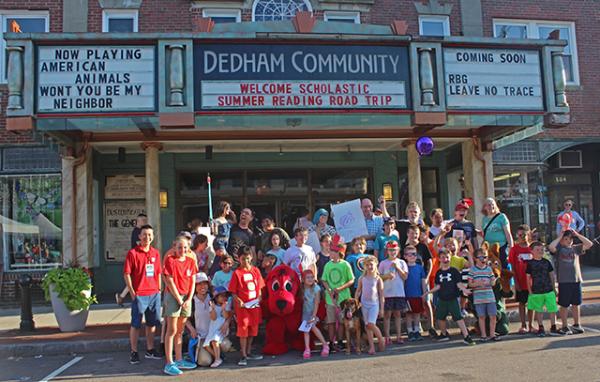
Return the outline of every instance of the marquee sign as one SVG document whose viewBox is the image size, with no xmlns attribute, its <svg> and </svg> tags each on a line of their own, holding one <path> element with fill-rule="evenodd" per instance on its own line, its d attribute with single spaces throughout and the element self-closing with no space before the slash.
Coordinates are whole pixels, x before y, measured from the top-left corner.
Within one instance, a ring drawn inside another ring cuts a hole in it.
<svg viewBox="0 0 600 382">
<path fill-rule="evenodd" d="M 444 48 L 444 62 L 447 108 L 464 109 L 481 109 L 492 110 L 496 109 L 515 110 L 544 110 L 540 56 L 537 50 L 499 49 Z"/>
<path fill-rule="evenodd" d="M 37 111 L 46 113 L 83 112 L 140 111 L 155 111 L 155 48 L 151 46 L 39 46 L 37 65 Z"/>
<path fill-rule="evenodd" d="M 196 110 L 275 109 L 405 109 L 410 105 L 408 55 L 407 48 L 401 47 L 371 46 L 291 45 L 261 45 L 257 44 L 229 45 L 197 44 L 194 51 L 195 73 L 195 96 Z"/>
</svg>

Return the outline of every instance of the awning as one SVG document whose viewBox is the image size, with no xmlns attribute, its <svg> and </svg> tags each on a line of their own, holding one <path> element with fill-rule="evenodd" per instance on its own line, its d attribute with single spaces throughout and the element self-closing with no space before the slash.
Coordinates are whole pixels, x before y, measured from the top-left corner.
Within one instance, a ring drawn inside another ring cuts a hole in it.
<svg viewBox="0 0 600 382">
<path fill-rule="evenodd" d="M 21 223 L 0 215 L 0 223 L 3 232 L 13 233 L 30 234 L 39 234 L 40 230 L 38 226 Z"/>
</svg>

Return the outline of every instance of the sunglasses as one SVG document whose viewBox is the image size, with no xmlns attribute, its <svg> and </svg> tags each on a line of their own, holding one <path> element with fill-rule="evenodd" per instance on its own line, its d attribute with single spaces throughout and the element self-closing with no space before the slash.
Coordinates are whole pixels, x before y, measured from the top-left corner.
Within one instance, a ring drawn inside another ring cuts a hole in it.
<svg viewBox="0 0 600 382">
<path fill-rule="evenodd" d="M 489 258 L 484 256 L 483 256 L 479 256 L 476 258 L 482 261 L 486 260 Z"/>
<path fill-rule="evenodd" d="M 416 256 L 416 253 L 414 252 L 409 252 L 405 253 L 405 256 Z"/>
</svg>

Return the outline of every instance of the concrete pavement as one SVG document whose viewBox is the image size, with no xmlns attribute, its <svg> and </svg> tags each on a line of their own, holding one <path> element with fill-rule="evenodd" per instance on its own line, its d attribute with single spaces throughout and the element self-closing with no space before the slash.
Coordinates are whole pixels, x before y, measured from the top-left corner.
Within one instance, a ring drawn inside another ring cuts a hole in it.
<svg viewBox="0 0 600 382">
<path fill-rule="evenodd" d="M 393 346 L 375 356 L 334 354 L 324 360 L 316 353 L 306 362 L 298 351 L 277 357 L 266 357 L 261 361 L 250 362 L 248 367 L 237 367 L 237 354 L 227 354 L 225 364 L 219 369 L 203 368 L 185 372 L 178 380 L 182 381 L 203 380 L 212 382 L 241 380 L 251 382 L 255 381 L 308 380 L 319 382 L 334 381 L 386 381 L 403 379 L 426 381 L 561 381 L 573 380 L 579 382 L 600 380 L 600 368 L 597 357 L 600 353 L 600 315 L 587 317 L 583 322 L 588 331 L 582 335 L 538 338 L 527 335 L 509 335 L 499 342 L 480 344 L 470 347 L 463 345 L 456 331 L 452 331 L 453 341 L 446 343 L 438 343 L 427 340 L 417 343 Z M 129 365 L 127 352 L 98 352 L 86 354 L 54 356 L 47 354 L 42 357 L 13 357 L 0 359 L 0 381 L 39 381 L 70 363 L 76 362 L 54 377 L 56 381 L 83 381 L 103 379 L 132 382 L 145 382 L 164 381 L 166 377 L 162 374 L 163 360 L 143 360 L 137 365 Z M 518 328 L 513 324 L 513 332 Z"/>
</svg>

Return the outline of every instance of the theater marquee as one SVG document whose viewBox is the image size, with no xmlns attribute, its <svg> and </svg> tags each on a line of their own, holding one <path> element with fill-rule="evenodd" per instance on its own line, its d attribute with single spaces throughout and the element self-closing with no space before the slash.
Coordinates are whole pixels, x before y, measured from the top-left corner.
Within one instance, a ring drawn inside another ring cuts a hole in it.
<svg viewBox="0 0 600 382">
<path fill-rule="evenodd" d="M 544 110 L 540 56 L 537 50 L 453 48 L 444 48 L 444 63 L 447 104 L 448 108 L 463 109 L 478 109 L 493 110 L 497 109 L 516 110 Z"/>
<path fill-rule="evenodd" d="M 201 44 L 195 47 L 195 94 L 196 110 L 281 109 L 406 109 L 410 102 L 407 92 L 409 88 L 409 74 L 407 49 L 402 47 L 369 46 L 293 45 L 224 45 Z"/>
<path fill-rule="evenodd" d="M 155 111 L 155 47 L 148 46 L 39 46 L 37 65 L 37 112 L 100 112 L 123 111 Z"/>
</svg>

